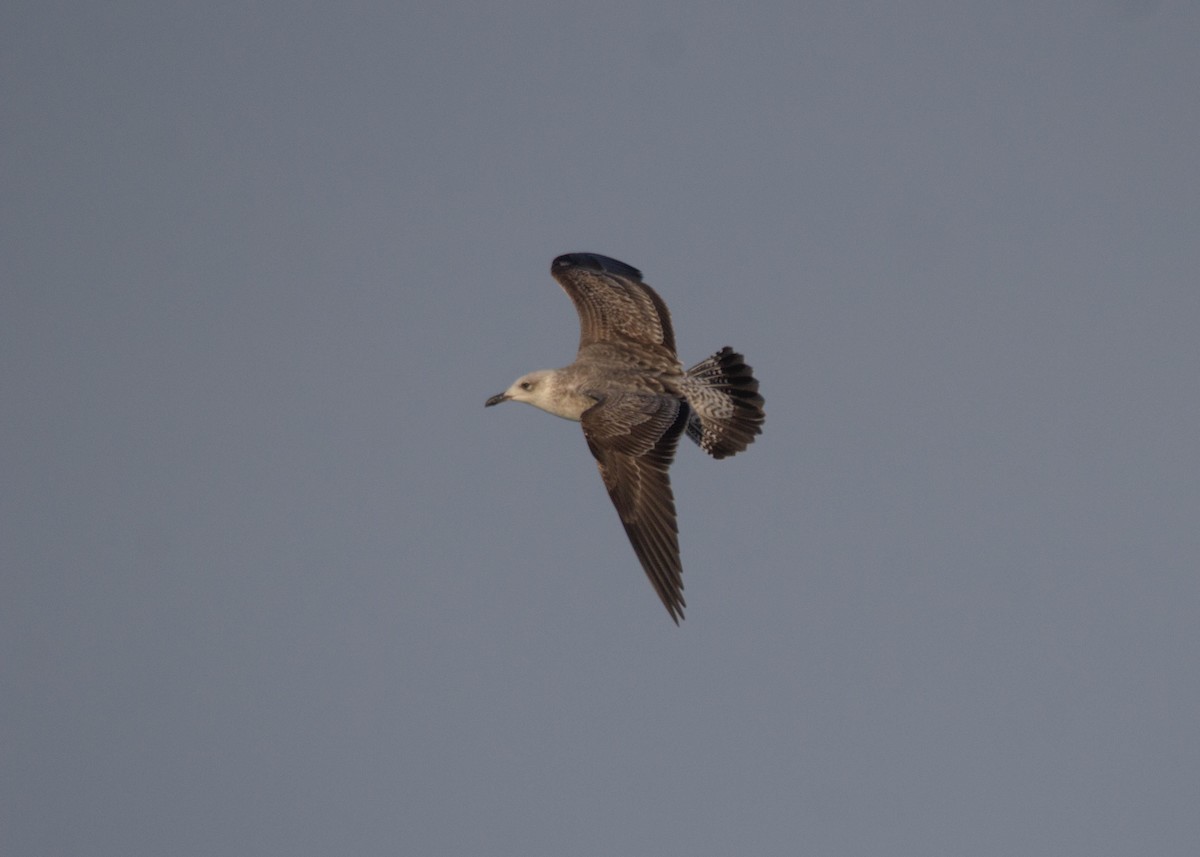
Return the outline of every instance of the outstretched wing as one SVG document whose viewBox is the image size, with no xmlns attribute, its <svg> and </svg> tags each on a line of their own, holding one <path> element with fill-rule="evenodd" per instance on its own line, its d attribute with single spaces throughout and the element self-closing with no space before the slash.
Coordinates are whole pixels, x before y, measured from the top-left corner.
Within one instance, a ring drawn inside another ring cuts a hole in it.
<svg viewBox="0 0 1200 857">
<path fill-rule="evenodd" d="M 581 328 L 580 349 L 595 343 L 625 343 L 665 350 L 673 359 L 675 355 L 675 340 L 668 310 L 659 295 L 643 282 L 641 272 L 622 262 L 594 253 L 571 253 L 557 257 L 552 264 L 551 273 L 571 298 L 579 315 Z"/>
<path fill-rule="evenodd" d="M 588 446 L 598 463 L 600 473 L 637 556 L 652 585 L 676 624 L 683 618 L 684 599 L 675 505 L 668 475 L 680 435 L 687 422 L 689 411 L 687 404 L 673 397 L 641 393 L 612 393 L 604 396 L 582 415 L 581 421 Z"/>
</svg>

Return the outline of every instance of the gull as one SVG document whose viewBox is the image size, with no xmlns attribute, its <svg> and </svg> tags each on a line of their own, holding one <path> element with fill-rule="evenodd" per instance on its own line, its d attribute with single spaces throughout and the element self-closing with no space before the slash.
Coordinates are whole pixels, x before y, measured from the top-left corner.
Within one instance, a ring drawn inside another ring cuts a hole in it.
<svg viewBox="0 0 1200 857">
<path fill-rule="evenodd" d="M 572 300 L 580 320 L 580 341 L 575 361 L 565 368 L 535 371 L 520 377 L 505 391 L 486 400 L 485 407 L 508 401 L 525 402 L 554 415 L 581 423 L 585 439 L 634 550 L 650 582 L 676 625 L 683 618 L 684 600 L 675 503 L 668 475 L 680 435 L 685 433 L 712 457 L 721 460 L 745 449 L 761 431 L 765 416 L 758 383 L 742 355 L 727 346 L 685 371 L 676 354 L 675 339 L 668 308 L 635 267 L 599 254 L 578 252 L 561 255 L 552 262 L 551 273 Z"/>
</svg>

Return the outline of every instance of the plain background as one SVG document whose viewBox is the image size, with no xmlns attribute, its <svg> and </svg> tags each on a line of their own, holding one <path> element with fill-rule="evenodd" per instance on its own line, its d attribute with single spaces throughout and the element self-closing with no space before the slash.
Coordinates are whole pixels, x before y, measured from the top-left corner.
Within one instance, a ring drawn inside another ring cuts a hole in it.
<svg viewBox="0 0 1200 857">
<path fill-rule="evenodd" d="M 1200 850 L 1200 5 L 1179 0 L 858 3 L 64 2 L 17 2 L 0 11 L 2 123 L 0 852 L 6 855 L 898 855 L 1196 855 Z M 732 344 L 754 364 L 767 400 L 766 434 L 742 457 L 715 463 L 685 443 L 674 468 L 689 611 L 681 629 L 670 623 L 628 546 L 577 427 L 523 406 L 482 407 L 519 374 L 573 359 L 577 319 L 547 270 L 559 252 L 601 251 L 641 268 L 670 305 L 686 363 Z"/>
</svg>

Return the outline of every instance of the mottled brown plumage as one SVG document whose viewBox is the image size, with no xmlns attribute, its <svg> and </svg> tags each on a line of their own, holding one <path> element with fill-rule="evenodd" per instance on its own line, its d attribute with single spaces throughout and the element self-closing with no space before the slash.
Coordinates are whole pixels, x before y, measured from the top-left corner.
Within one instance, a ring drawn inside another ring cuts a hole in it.
<svg viewBox="0 0 1200 857">
<path fill-rule="evenodd" d="M 685 433 L 716 459 L 741 452 L 761 431 L 764 414 L 757 381 L 741 356 L 727 347 L 684 372 L 675 351 L 675 340 L 668 309 L 657 293 L 642 281 L 639 270 L 599 254 L 572 253 L 554 259 L 551 272 L 573 301 L 580 320 L 580 343 L 574 364 L 557 370 L 542 370 L 522 376 L 504 393 L 489 398 L 488 406 L 508 400 L 524 401 L 555 415 L 581 422 L 586 440 L 635 552 L 657 594 L 676 624 L 683 618 L 684 598 L 674 499 L 668 476 L 680 435 Z"/>
</svg>

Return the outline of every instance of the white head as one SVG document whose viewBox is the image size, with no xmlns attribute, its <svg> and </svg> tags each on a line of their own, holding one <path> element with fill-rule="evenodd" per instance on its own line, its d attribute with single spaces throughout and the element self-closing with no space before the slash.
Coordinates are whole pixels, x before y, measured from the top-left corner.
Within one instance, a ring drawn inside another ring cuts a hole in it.
<svg viewBox="0 0 1200 857">
<path fill-rule="evenodd" d="M 491 397 L 485 402 L 485 406 L 491 406 L 507 401 L 525 402 L 549 413 L 571 420 L 579 420 L 581 412 L 595 402 L 565 388 L 560 382 L 561 370 L 538 370 L 519 377 L 505 392 Z"/>
<path fill-rule="evenodd" d="M 547 401 L 553 386 L 553 370 L 538 370 L 519 377 L 505 392 L 489 398 L 484 406 L 491 406 L 507 401 L 525 402 L 542 408 L 541 402 Z"/>
</svg>

